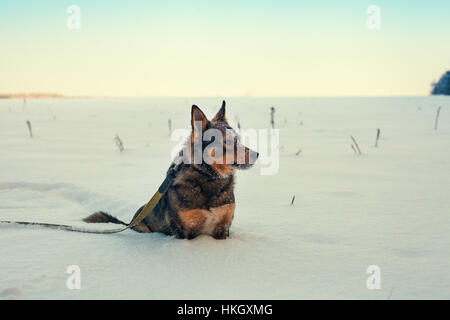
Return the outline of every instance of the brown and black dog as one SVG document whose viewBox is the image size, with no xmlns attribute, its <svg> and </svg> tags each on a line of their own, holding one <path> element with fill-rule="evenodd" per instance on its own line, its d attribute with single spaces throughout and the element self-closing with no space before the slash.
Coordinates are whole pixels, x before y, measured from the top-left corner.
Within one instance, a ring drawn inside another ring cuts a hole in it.
<svg viewBox="0 0 450 320">
<path fill-rule="evenodd" d="M 196 106 L 192 105 L 191 118 L 192 132 L 183 149 L 168 170 L 176 169 L 176 177 L 172 185 L 149 215 L 141 222 L 133 228 L 135 231 L 148 233 L 153 232 L 159 232 L 169 235 L 174 235 L 178 238 L 192 239 L 203 234 L 209 235 L 217 239 L 225 239 L 229 234 L 229 230 L 234 214 L 235 207 L 234 186 L 234 169 L 245 169 L 251 167 L 258 157 L 258 153 L 242 145 L 238 135 L 229 125 L 225 116 L 225 101 L 223 101 L 222 106 L 212 120 L 208 120 L 202 111 Z M 89 223 L 111 222 L 126 225 L 125 223 L 103 212 L 97 212 L 82 220 Z M 204 133 L 215 132 L 220 134 L 213 137 L 221 137 L 222 141 L 206 142 Z M 200 161 L 195 161 L 194 156 L 195 151 L 201 149 Z M 144 206 L 141 206 L 134 216 L 138 215 Z"/>
</svg>

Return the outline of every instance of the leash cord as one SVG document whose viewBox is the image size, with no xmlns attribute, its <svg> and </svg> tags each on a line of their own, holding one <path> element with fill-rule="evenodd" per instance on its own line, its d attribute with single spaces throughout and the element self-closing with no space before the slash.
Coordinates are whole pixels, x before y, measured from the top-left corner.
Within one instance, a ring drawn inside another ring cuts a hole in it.
<svg viewBox="0 0 450 320">
<path fill-rule="evenodd" d="M 97 230 L 89 229 L 67 225 L 46 223 L 33 222 L 17 221 L 0 221 L 0 223 L 9 224 L 32 225 L 41 226 L 49 228 L 68 231 L 75 232 L 97 234 L 112 234 L 121 232 L 133 227 L 140 223 L 145 217 L 149 215 L 152 210 L 156 207 L 162 197 L 169 189 L 175 179 L 175 172 L 178 167 L 178 166 L 168 171 L 165 179 L 156 192 L 137 216 L 125 227 L 117 229 L 105 230 Z"/>
</svg>

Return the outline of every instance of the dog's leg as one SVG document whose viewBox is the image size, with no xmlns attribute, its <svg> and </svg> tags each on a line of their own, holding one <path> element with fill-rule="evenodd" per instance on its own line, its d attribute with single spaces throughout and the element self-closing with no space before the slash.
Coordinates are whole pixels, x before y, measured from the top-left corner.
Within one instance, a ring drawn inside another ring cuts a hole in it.
<svg viewBox="0 0 450 320">
<path fill-rule="evenodd" d="M 148 226 L 146 225 L 145 220 L 145 219 L 139 223 L 135 226 L 130 229 L 134 229 L 132 230 L 142 233 L 150 233 L 152 232 Z M 142 206 L 136 211 L 136 212 L 132 220 L 134 220 L 140 213 L 145 206 L 146 205 Z"/>
<path fill-rule="evenodd" d="M 229 230 L 222 226 L 218 226 L 213 232 L 212 235 L 215 239 L 220 240 L 226 239 L 229 235 Z"/>
<path fill-rule="evenodd" d="M 152 232 L 147 226 L 144 222 L 140 222 L 140 223 L 130 229 L 132 229 L 140 233 L 150 233 Z"/>
</svg>

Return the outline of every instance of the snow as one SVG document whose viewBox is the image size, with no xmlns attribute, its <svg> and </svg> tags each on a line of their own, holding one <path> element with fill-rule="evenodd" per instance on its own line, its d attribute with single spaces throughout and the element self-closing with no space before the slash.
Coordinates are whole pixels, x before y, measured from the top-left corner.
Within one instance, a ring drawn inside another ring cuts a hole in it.
<svg viewBox="0 0 450 320">
<path fill-rule="evenodd" d="M 130 299 L 351 299 L 450 299 L 450 196 L 450 98 L 435 97 L 374 98 L 227 98 L 227 113 L 231 124 L 237 116 L 244 128 L 268 129 L 270 125 L 270 106 L 276 106 L 275 120 L 280 132 L 279 172 L 274 175 L 261 175 L 260 164 L 247 171 L 236 172 L 236 211 L 229 239 L 220 241 L 204 236 L 191 240 L 180 240 L 159 234 L 141 234 L 131 231 L 113 235 L 82 234 L 35 227 L 0 224 L 0 299 L 105 299 L 109 298 Z M 116 225 L 86 225 L 80 220 L 96 210 L 102 210 L 129 222 L 136 209 L 150 198 L 164 177 L 172 149 L 179 142 L 170 140 L 168 129 L 169 117 L 173 128 L 189 128 L 190 105 L 196 103 L 211 117 L 219 108 L 221 100 L 211 98 L 135 99 L 80 99 L 28 100 L 24 108 L 22 100 L 0 100 L 0 220 L 19 220 L 65 224 L 96 228 L 116 228 Z M 375 264 L 381 269 L 381 290 L 368 290 L 366 268 Z M 77 264 L 81 270 L 81 290 L 68 290 L 66 268 Z M 355 155 L 350 146 L 350 135 L 355 137 L 363 152 L 362 156 Z M 126 150 L 121 154 L 112 140 L 117 133 L 122 140 Z M 436 108 L 442 106 L 438 130 L 433 130 Z M 377 128 L 381 129 L 379 148 L 373 148 Z M 34 138 L 29 138 L 26 120 L 31 122 Z M 295 194 L 294 206 L 289 205 Z M 300 155 L 294 155 L 302 147 Z"/>
</svg>

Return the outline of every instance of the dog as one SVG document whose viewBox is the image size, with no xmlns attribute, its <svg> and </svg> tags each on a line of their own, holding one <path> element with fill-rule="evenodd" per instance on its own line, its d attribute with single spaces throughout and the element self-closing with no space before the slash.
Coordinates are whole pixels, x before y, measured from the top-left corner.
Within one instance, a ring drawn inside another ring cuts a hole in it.
<svg viewBox="0 0 450 320">
<path fill-rule="evenodd" d="M 209 235 L 216 239 L 226 239 L 229 235 L 229 231 L 234 215 L 235 208 L 234 185 L 235 169 L 249 169 L 260 155 L 242 144 L 239 135 L 233 130 L 227 121 L 225 114 L 225 100 L 220 109 L 212 119 L 208 120 L 199 107 L 193 105 L 191 111 L 191 123 L 192 131 L 183 148 L 169 167 L 169 171 L 176 169 L 174 182 L 149 215 L 132 229 L 138 232 L 145 233 L 157 232 L 183 239 L 192 239 L 200 235 Z M 82 220 L 88 223 L 104 223 L 108 222 L 128 225 L 109 214 L 99 211 Z M 214 143 L 205 141 L 210 132 L 214 133 Z M 136 211 L 135 218 L 145 206 L 143 206 Z M 200 154 L 200 160 L 195 156 Z"/>
</svg>

